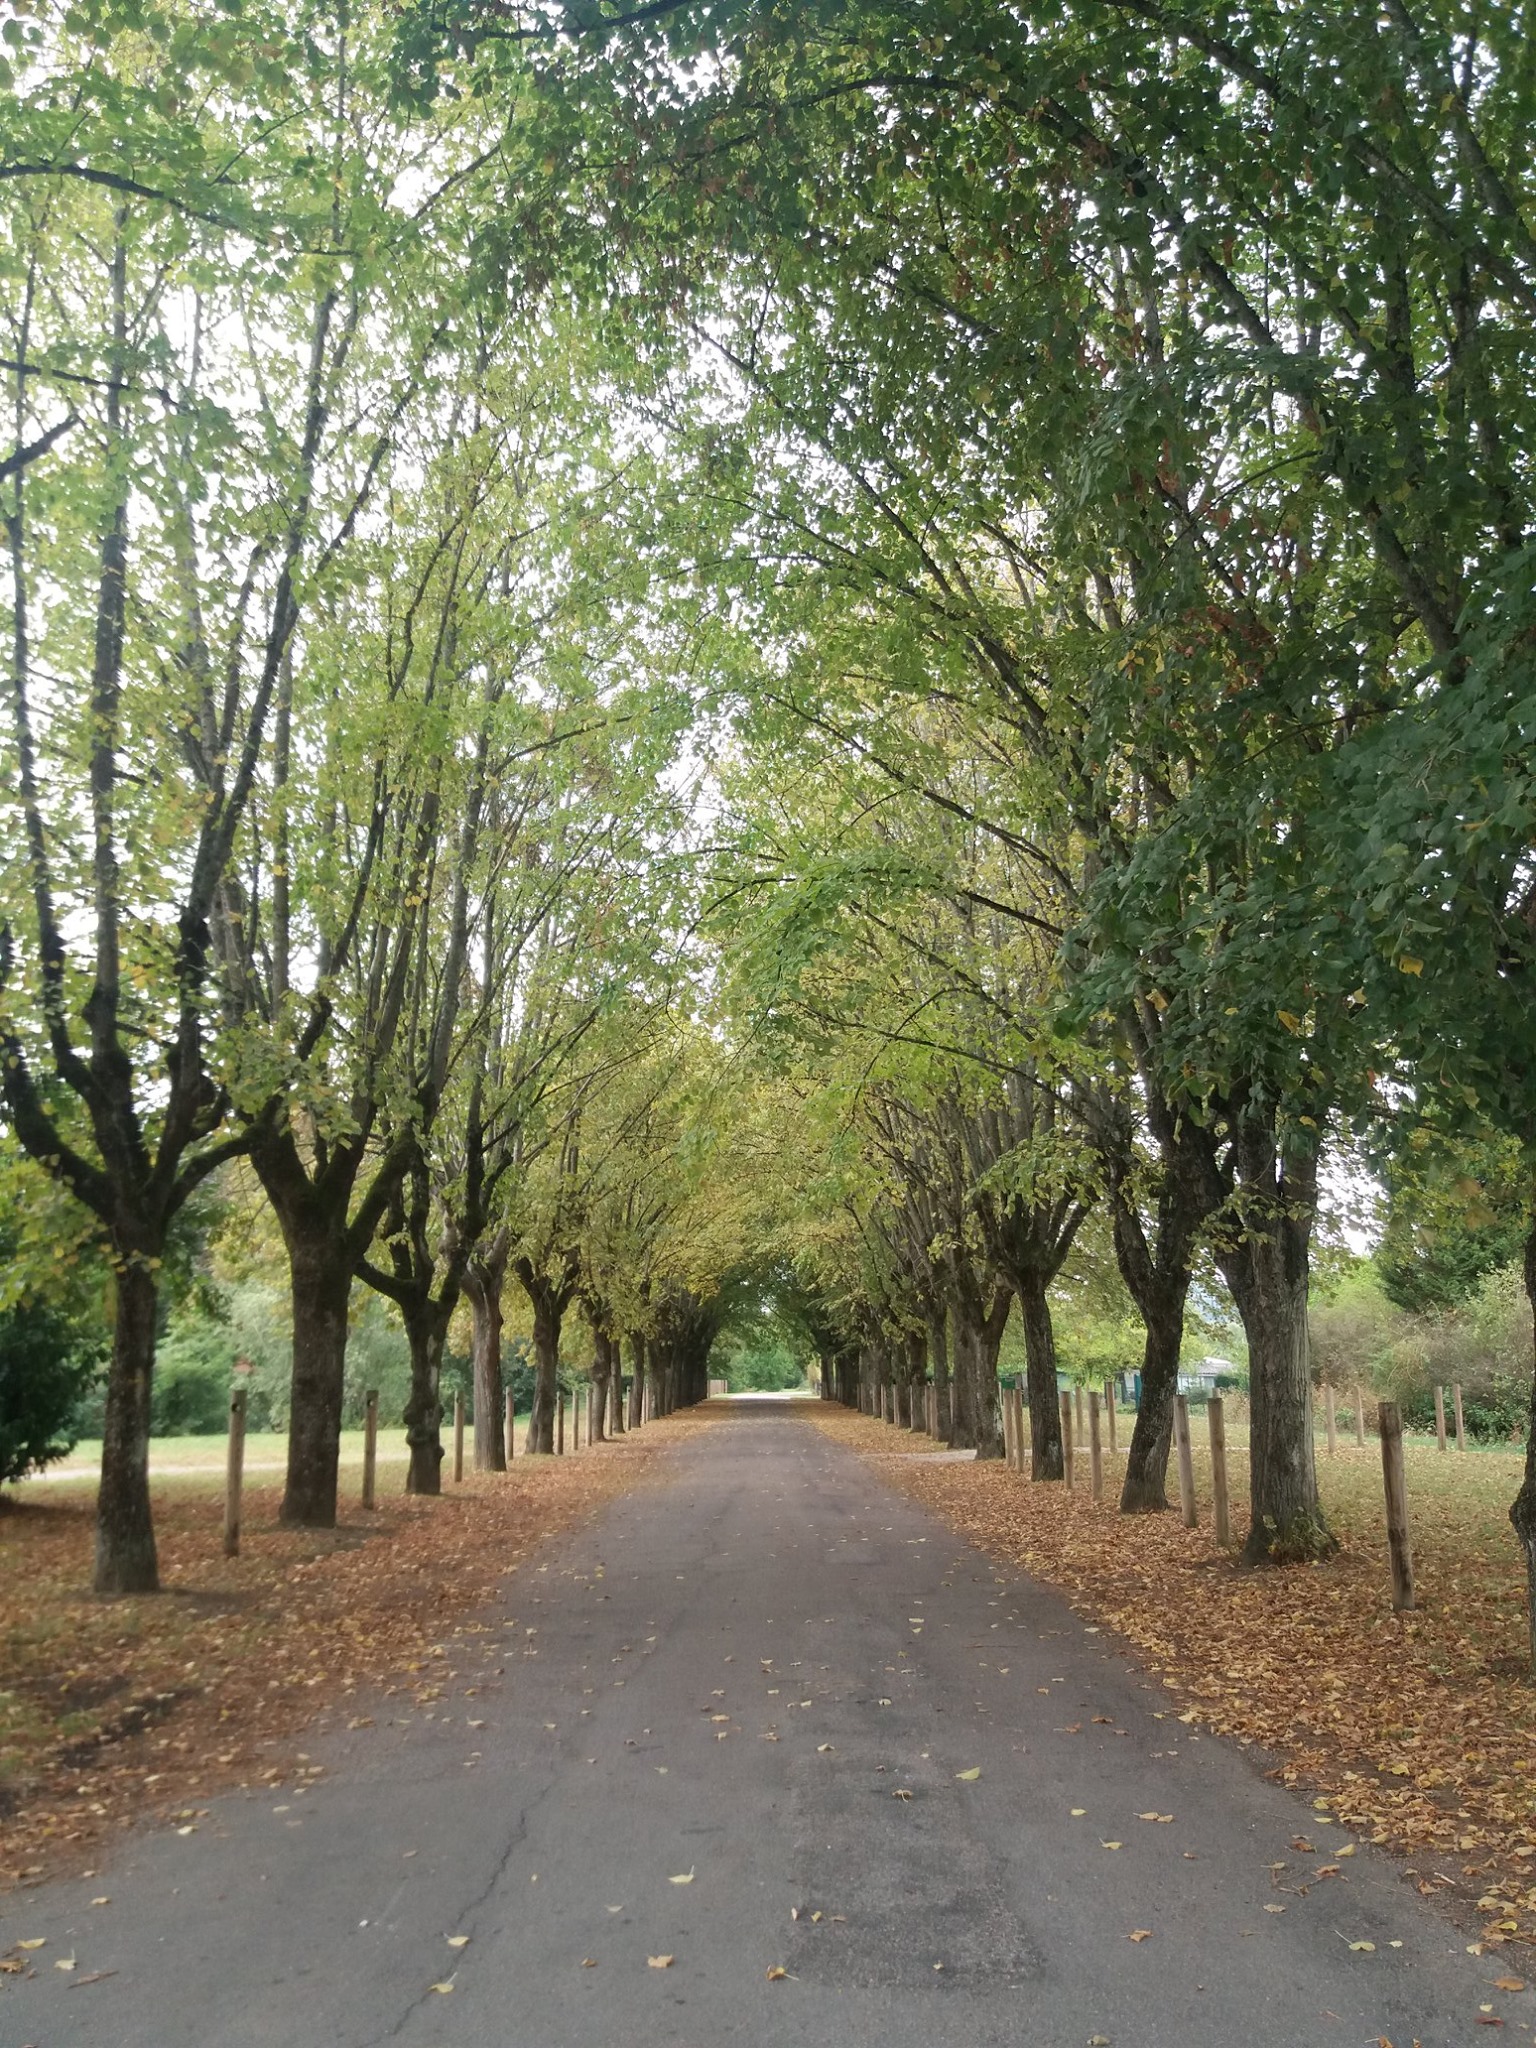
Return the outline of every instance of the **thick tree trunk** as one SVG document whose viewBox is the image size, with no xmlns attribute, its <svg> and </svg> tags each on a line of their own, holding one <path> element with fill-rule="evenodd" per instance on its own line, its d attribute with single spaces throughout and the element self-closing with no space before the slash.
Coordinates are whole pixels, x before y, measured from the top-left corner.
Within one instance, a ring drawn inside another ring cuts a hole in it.
<svg viewBox="0 0 1536 2048">
<path fill-rule="evenodd" d="M 157 1555 L 151 1515 L 148 1468 L 151 1392 L 156 1340 L 157 1289 L 154 1271 L 142 1252 L 125 1255 L 117 1273 L 113 1344 L 109 1370 L 96 1527 L 94 1590 L 104 1594 L 141 1593 L 158 1591 Z"/>
<path fill-rule="evenodd" d="M 413 1494 L 435 1496 L 441 1493 L 441 1466 L 444 1455 L 440 1427 L 442 1415 L 440 1371 L 452 1303 L 401 1304 L 410 1345 L 411 1385 L 403 1416 L 410 1455 L 405 1490 Z"/>
<path fill-rule="evenodd" d="M 1536 1225 L 1525 1242 L 1524 1279 L 1527 1298 L 1533 1315 L 1532 1394 L 1523 1483 L 1510 1509 L 1510 1519 L 1525 1553 L 1528 1583 L 1528 1616 L 1532 1676 L 1536 1679 Z"/>
<path fill-rule="evenodd" d="M 939 1440 L 947 1443 L 952 1441 L 951 1388 L 948 1348 L 948 1318 L 945 1306 L 941 1302 L 930 1315 L 928 1323 L 928 1351 L 930 1368 L 935 1389 Z"/>
<path fill-rule="evenodd" d="M 535 1383 L 531 1416 L 526 1437 L 526 1450 L 531 1453 L 553 1454 L 555 1447 L 555 1413 L 558 1385 L 558 1363 L 562 1316 L 548 1290 L 541 1287 L 536 1295 L 531 1296 L 533 1308 L 533 1352 Z"/>
<path fill-rule="evenodd" d="M 1034 1481 L 1055 1481 L 1064 1477 L 1063 1447 L 1060 1422 L 1056 1351 L 1046 1282 L 1038 1276 L 1028 1276 L 1028 1284 L 1021 1289 L 1020 1297 L 1026 1357 L 1026 1389 L 1030 1421 L 1031 1476 Z"/>
<path fill-rule="evenodd" d="M 628 1421 L 631 1429 L 640 1427 L 643 1411 L 648 1346 L 644 1334 L 632 1333 L 630 1340 L 631 1360 L 631 1383 Z"/>
<path fill-rule="evenodd" d="M 316 1233 L 304 1215 L 293 1229 L 283 1224 L 289 1254 L 293 1353 L 286 1484 L 279 1518 L 285 1525 L 324 1528 L 336 1526 L 337 1478 L 353 1256 L 344 1236 Z"/>
<path fill-rule="evenodd" d="M 595 1444 L 605 1440 L 609 1393 L 613 1370 L 615 1348 L 612 1340 L 599 1328 L 594 1328 L 591 1402 L 589 1410 L 589 1442 Z"/>
<path fill-rule="evenodd" d="M 1119 1505 L 1122 1512 L 1155 1512 L 1167 1508 L 1166 1483 L 1183 1328 L 1184 1287 L 1178 1287 L 1161 1306 L 1140 1303 L 1145 1329 L 1140 1400 L 1130 1442 L 1126 1471 Z"/>
<path fill-rule="evenodd" d="M 502 1367 L 502 1316 L 501 1297 L 505 1271 L 506 1254 L 504 1248 L 498 1261 L 494 1247 L 484 1257 L 471 1263 L 465 1274 L 464 1287 L 471 1306 L 472 1328 L 471 1346 L 474 1393 L 473 1465 L 477 1471 L 506 1471 L 506 1462 L 503 1420 L 504 1390 Z"/>
<path fill-rule="evenodd" d="M 984 1321 L 977 1330 L 974 1351 L 976 1386 L 974 1401 L 974 1421 L 978 1461 L 1000 1459 L 1004 1452 L 997 1371 L 997 1361 L 1013 1298 L 1013 1288 L 1006 1286 L 995 1290 Z"/>
<path fill-rule="evenodd" d="M 1330 1553 L 1336 1546 L 1325 1522 L 1318 1494 L 1313 1439 L 1307 1317 L 1310 1237 L 1316 1186 L 1316 1156 L 1279 1158 L 1270 1130 L 1255 1121 L 1239 1134 L 1241 1196 L 1246 1196 L 1241 1235 L 1217 1246 L 1217 1258 L 1242 1318 L 1249 1351 L 1250 1391 L 1250 1492 L 1252 1523 L 1242 1556 L 1249 1563 L 1306 1561 Z"/>
</svg>

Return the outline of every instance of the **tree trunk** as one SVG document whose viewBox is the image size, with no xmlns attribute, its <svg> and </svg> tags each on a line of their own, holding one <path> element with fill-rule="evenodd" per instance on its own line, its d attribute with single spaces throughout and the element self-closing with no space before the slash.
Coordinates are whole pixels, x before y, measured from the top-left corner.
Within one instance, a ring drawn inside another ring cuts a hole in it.
<svg viewBox="0 0 1536 2048">
<path fill-rule="evenodd" d="M 589 1444 L 605 1441 L 609 1390 L 612 1378 L 615 1347 L 611 1338 L 601 1328 L 593 1328 L 592 1390 L 589 1411 Z"/>
<path fill-rule="evenodd" d="M 930 1315 L 928 1323 L 928 1353 L 933 1382 L 935 1388 L 939 1440 L 946 1443 L 952 1441 L 950 1374 L 948 1355 L 948 1316 L 944 1304 L 940 1303 Z"/>
<path fill-rule="evenodd" d="M 501 1297 L 506 1265 L 506 1249 L 492 1246 L 484 1256 L 471 1262 L 465 1273 L 464 1288 L 470 1300 L 472 1319 L 472 1358 L 474 1397 L 474 1466 L 477 1471 L 506 1471 L 503 1419 L 504 1387 L 502 1368 L 502 1316 Z"/>
<path fill-rule="evenodd" d="M 281 1215 L 289 1255 L 293 1354 L 286 1485 L 279 1518 L 284 1525 L 324 1528 L 335 1527 L 337 1510 L 337 1476 L 353 1256 L 344 1236 L 316 1233 L 306 1213 L 291 1230 Z"/>
<path fill-rule="evenodd" d="M 1046 1281 L 1032 1275 L 1020 1293 L 1026 1356 L 1026 1387 L 1030 1420 L 1031 1478 L 1035 1481 L 1054 1481 L 1064 1478 L 1063 1448 L 1060 1422 L 1056 1352 Z"/>
<path fill-rule="evenodd" d="M 997 1360 L 1013 1297 L 1011 1285 L 995 1289 L 985 1318 L 975 1334 L 974 1359 L 976 1382 L 973 1413 L 978 1461 L 1000 1459 L 1004 1452 L 997 1375 Z"/>
<path fill-rule="evenodd" d="M 441 1493 L 441 1465 L 445 1454 L 440 1429 L 442 1410 L 440 1387 L 441 1362 L 454 1301 L 426 1300 L 400 1304 L 410 1346 L 411 1384 L 403 1415 L 410 1454 L 405 1489 L 410 1494 L 436 1496 Z"/>
<path fill-rule="evenodd" d="M 1140 1400 L 1133 1429 L 1120 1501 L 1120 1512 L 1155 1512 L 1167 1509 L 1166 1476 L 1171 1442 L 1178 1369 L 1183 1333 L 1184 1287 L 1168 1290 L 1168 1298 L 1156 1307 L 1146 1300 L 1140 1304 L 1145 1330 Z"/>
<path fill-rule="evenodd" d="M 533 1308 L 533 1348 L 535 1383 L 531 1415 L 526 1438 L 526 1451 L 553 1455 L 555 1447 L 555 1412 L 558 1384 L 558 1361 L 562 1316 L 548 1289 L 541 1287 L 531 1296 Z"/>
<path fill-rule="evenodd" d="M 631 1380 L 628 1423 L 631 1429 L 639 1428 L 642 1419 L 647 1358 L 647 1341 L 642 1333 L 632 1333 L 630 1340 L 631 1356 Z"/>
<path fill-rule="evenodd" d="M 96 1527 L 94 1590 L 104 1594 L 155 1592 L 159 1588 L 157 1556 L 150 1506 L 148 1467 L 151 1392 L 156 1340 L 157 1289 L 154 1270 L 140 1251 L 124 1255 L 117 1272 L 113 1344 L 109 1370 Z"/>
<path fill-rule="evenodd" d="M 1528 1615 L 1532 1676 L 1536 1678 L 1536 1349 L 1533 1349 L 1531 1416 L 1528 1432 L 1523 1483 L 1509 1511 L 1511 1521 L 1525 1553 L 1528 1584 Z M 1527 1298 L 1533 1314 L 1533 1339 L 1536 1339 L 1536 1225 L 1525 1242 L 1524 1279 Z"/>
<path fill-rule="evenodd" d="M 1270 1130 L 1255 1124 L 1240 1134 L 1242 1193 L 1249 1198 L 1241 1217 L 1242 1235 L 1217 1246 L 1217 1259 L 1241 1315 L 1250 1354 L 1250 1492 L 1252 1523 L 1242 1556 L 1248 1563 L 1305 1561 L 1330 1553 L 1336 1546 L 1327 1528 L 1318 1495 L 1313 1441 L 1307 1320 L 1308 1252 L 1315 1197 L 1316 1157 L 1279 1157 Z"/>
</svg>

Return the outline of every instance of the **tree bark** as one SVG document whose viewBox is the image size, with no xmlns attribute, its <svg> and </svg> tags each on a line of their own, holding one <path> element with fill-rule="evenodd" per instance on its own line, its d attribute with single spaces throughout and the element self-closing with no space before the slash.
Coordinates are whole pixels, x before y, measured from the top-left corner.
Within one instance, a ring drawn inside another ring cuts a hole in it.
<svg viewBox="0 0 1536 2048">
<path fill-rule="evenodd" d="M 148 1471 L 151 1390 L 156 1340 L 157 1290 L 154 1271 L 144 1255 L 132 1253 L 122 1259 L 116 1274 L 116 1310 L 108 1381 L 96 1533 L 94 1588 L 100 1594 L 155 1592 L 158 1588 L 157 1554 L 151 1514 Z"/>
<path fill-rule="evenodd" d="M 1523 1482 L 1509 1511 L 1510 1520 L 1525 1553 L 1528 1587 L 1528 1619 L 1532 1676 L 1536 1678 L 1536 1348 L 1533 1348 L 1531 1414 L 1528 1431 Z M 1524 1284 L 1533 1319 L 1533 1347 L 1536 1347 L 1536 1224 L 1526 1240 L 1524 1259 Z"/>
<path fill-rule="evenodd" d="M 1166 1476 L 1171 1443 L 1179 1361 L 1182 1344 L 1185 1287 L 1180 1286 L 1165 1305 L 1153 1305 L 1149 1298 L 1138 1303 L 1145 1328 L 1140 1398 L 1128 1453 L 1127 1466 L 1119 1505 L 1122 1512 L 1155 1512 L 1167 1509 Z"/>
<path fill-rule="evenodd" d="M 1031 1442 L 1031 1478 L 1036 1481 L 1055 1481 L 1065 1477 L 1059 1406 L 1056 1351 L 1046 1280 L 1038 1274 L 1029 1274 L 1020 1295 L 1026 1356 L 1026 1380 Z"/>
<path fill-rule="evenodd" d="M 472 1320 L 472 1359 L 474 1394 L 474 1466 L 477 1471 L 506 1471 L 503 1419 L 504 1389 L 502 1366 L 502 1339 L 503 1317 L 501 1303 L 508 1251 L 504 1235 L 500 1237 L 467 1265 L 463 1287 L 470 1300 Z"/>
<path fill-rule="evenodd" d="M 635 1332 L 630 1336 L 631 1372 L 628 1425 L 632 1430 L 640 1427 L 642 1421 L 648 1345 L 643 1333 Z"/>
<path fill-rule="evenodd" d="M 410 1494 L 436 1496 L 441 1493 L 441 1466 L 445 1454 L 440 1431 L 442 1412 L 440 1376 L 447 1331 L 455 1301 L 451 1298 L 399 1302 L 410 1345 L 411 1385 L 403 1415 L 410 1454 L 405 1489 Z"/>
<path fill-rule="evenodd" d="M 951 1409 L 951 1385 L 948 1352 L 948 1317 L 945 1305 L 941 1300 L 933 1309 L 928 1320 L 928 1352 L 936 1398 L 939 1440 L 948 1444 L 954 1439 Z"/>
<path fill-rule="evenodd" d="M 289 1257 L 293 1348 L 286 1484 L 279 1519 L 286 1526 L 334 1528 L 337 1511 L 337 1477 L 353 1255 L 346 1233 L 323 1233 L 313 1228 L 307 1213 L 294 1229 L 279 1210 Z"/>
<path fill-rule="evenodd" d="M 1316 1155 L 1278 1149 L 1270 1122 L 1253 1118 L 1238 1129 L 1240 1231 L 1216 1242 L 1216 1257 L 1241 1315 L 1249 1349 L 1251 1529 L 1242 1555 L 1247 1563 L 1305 1561 L 1329 1554 L 1336 1546 L 1324 1518 L 1318 1494 L 1313 1442 L 1307 1316 L 1310 1235 L 1316 1199 Z"/>
<path fill-rule="evenodd" d="M 526 1437 L 526 1451 L 553 1455 L 555 1447 L 555 1412 L 558 1384 L 558 1363 L 562 1316 L 548 1285 L 539 1285 L 536 1291 L 529 1289 L 533 1310 L 533 1352 L 535 1381 L 531 1416 Z"/>
</svg>

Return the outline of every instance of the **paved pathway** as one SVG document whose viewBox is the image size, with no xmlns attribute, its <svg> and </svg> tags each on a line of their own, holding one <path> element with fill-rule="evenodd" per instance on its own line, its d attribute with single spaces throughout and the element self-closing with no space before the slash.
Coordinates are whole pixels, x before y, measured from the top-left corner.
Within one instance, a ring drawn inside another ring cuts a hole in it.
<svg viewBox="0 0 1536 2048">
<path fill-rule="evenodd" d="M 441 1697 L 361 1703 L 373 1724 L 311 1745 L 316 1784 L 220 1798 L 192 1832 L 136 1835 L 96 1879 L 0 1900 L 0 1944 L 46 1935 L 34 1978 L 0 1978 L 0 2045 L 111 2048 L 651 2048 L 793 2043 L 809 2048 L 1086 2048 L 1261 2048 L 1530 2040 L 1536 1997 L 1491 1989 L 1502 1970 L 1364 1848 L 1257 1774 L 1248 1758 L 1178 1722 L 1157 1685 L 1045 1591 L 990 1564 L 787 1407 L 758 1406 L 683 1443 L 649 1483 L 515 1573 L 484 1634 L 445 1638 Z M 1325 1862 L 1340 1868 L 1302 1896 L 1289 1886 Z M 1484 2000 L 1509 2022 L 1501 2035 L 1478 2026 Z"/>
</svg>

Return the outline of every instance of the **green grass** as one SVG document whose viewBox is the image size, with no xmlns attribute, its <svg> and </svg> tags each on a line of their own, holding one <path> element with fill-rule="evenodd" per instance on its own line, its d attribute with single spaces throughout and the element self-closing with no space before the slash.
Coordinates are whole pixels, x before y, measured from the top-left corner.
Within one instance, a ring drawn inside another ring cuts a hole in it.
<svg viewBox="0 0 1536 2048">
<path fill-rule="evenodd" d="M 154 1437 L 150 1445 L 150 1477 L 193 1486 L 222 1485 L 228 1442 L 222 1434 Z M 50 1466 L 47 1473 L 19 1482 L 23 1488 L 54 1489 L 94 1484 L 100 1470 L 101 1441 L 85 1439 L 64 1459 Z M 271 1483 L 285 1471 L 288 1439 L 285 1432 L 250 1432 L 246 1437 L 245 1470 L 247 1477 Z M 405 1464 L 409 1455 L 402 1431 L 380 1428 L 377 1458 L 381 1466 Z M 340 1438 L 340 1468 L 361 1471 L 365 1432 L 345 1429 Z M 529 1419 L 525 1413 L 515 1419 L 518 1455 Z M 451 1421 L 442 1432 L 451 1452 Z"/>
</svg>

